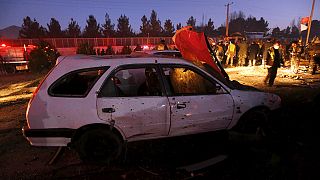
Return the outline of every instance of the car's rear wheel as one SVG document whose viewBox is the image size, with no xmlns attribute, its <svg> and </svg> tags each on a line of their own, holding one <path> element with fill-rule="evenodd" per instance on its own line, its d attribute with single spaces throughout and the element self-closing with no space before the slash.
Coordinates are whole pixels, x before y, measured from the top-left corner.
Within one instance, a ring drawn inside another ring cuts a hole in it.
<svg viewBox="0 0 320 180">
<path fill-rule="evenodd" d="M 120 138 L 114 133 L 111 131 L 107 129 L 93 129 L 95 130 L 90 130 L 84 133 L 80 138 L 76 144 L 76 149 L 81 159 L 85 162 L 105 163 L 106 164 L 118 159 L 121 153 L 122 147 L 122 142 Z"/>
</svg>

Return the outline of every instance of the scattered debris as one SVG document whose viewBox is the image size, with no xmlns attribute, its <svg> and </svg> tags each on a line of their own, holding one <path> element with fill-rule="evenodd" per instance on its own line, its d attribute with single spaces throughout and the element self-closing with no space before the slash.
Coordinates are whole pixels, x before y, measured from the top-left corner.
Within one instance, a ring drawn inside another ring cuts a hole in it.
<svg viewBox="0 0 320 180">
<path fill-rule="evenodd" d="M 49 161 L 48 164 L 51 165 L 57 160 L 57 158 L 61 156 L 65 150 L 65 147 L 59 146 L 61 147 L 58 147 L 57 151 L 55 153 Z"/>
<path fill-rule="evenodd" d="M 139 167 L 140 169 L 146 172 L 156 176 L 159 176 L 159 174 L 148 170 L 140 166 Z"/>
<path fill-rule="evenodd" d="M 218 156 L 211 158 L 201 162 L 185 166 L 177 168 L 178 169 L 183 169 L 189 172 L 191 172 L 206 168 L 207 167 L 214 165 L 220 162 L 225 160 L 228 156 L 226 155 L 218 155 Z"/>
</svg>

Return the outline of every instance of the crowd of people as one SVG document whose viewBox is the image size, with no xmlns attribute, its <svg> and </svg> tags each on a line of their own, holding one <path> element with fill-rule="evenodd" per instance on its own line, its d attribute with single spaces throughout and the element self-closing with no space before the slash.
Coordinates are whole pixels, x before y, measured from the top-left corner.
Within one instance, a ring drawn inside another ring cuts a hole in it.
<svg viewBox="0 0 320 180">
<path fill-rule="evenodd" d="M 311 74 L 315 74 L 320 63 L 320 37 L 314 37 L 311 43 L 305 46 L 303 45 L 301 40 L 293 41 L 290 42 L 286 41 L 281 41 L 274 39 L 269 38 L 264 40 L 252 40 L 248 41 L 244 38 L 237 39 L 221 40 L 217 42 L 212 42 L 211 45 L 214 53 L 221 65 L 225 67 L 246 66 L 256 66 L 260 65 L 267 69 L 268 66 L 268 74 L 266 77 L 264 82 L 270 86 L 272 86 L 277 73 L 277 69 L 280 67 L 287 67 L 291 69 L 293 73 L 298 73 L 299 69 L 299 64 L 302 59 L 310 61 L 308 70 Z"/>
<path fill-rule="evenodd" d="M 275 39 L 270 38 L 265 40 L 254 40 L 248 41 L 244 38 L 235 40 L 234 39 L 228 40 L 220 40 L 216 43 L 212 43 L 212 48 L 217 58 L 224 67 L 247 66 L 268 65 L 272 64 L 270 51 L 272 47 L 276 42 L 277 44 L 278 42 L 282 60 L 285 61 L 290 61 L 289 65 L 292 70 L 296 72 L 299 60 L 311 58 L 308 50 L 315 44 L 319 44 L 320 39 L 317 37 L 315 37 L 309 46 L 303 46 L 301 40 L 293 41 L 290 42 L 286 41 L 279 41 Z"/>
</svg>

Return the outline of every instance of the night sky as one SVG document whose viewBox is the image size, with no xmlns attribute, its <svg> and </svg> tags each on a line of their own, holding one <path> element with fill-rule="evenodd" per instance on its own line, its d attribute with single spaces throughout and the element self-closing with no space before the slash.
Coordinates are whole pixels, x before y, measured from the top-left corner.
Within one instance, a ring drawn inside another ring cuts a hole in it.
<svg viewBox="0 0 320 180">
<path fill-rule="evenodd" d="M 0 29 L 13 25 L 21 26 L 23 22 L 23 17 L 29 16 L 36 19 L 42 26 L 46 27 L 52 17 L 56 18 L 60 23 L 62 30 L 66 28 L 71 18 L 77 21 L 82 29 L 85 27 L 88 16 L 92 14 L 100 24 L 104 24 L 104 18 L 106 11 L 109 15 L 113 24 L 117 24 L 117 20 L 121 14 L 125 14 L 129 19 L 131 26 L 135 32 L 139 31 L 139 27 L 141 24 L 141 16 L 146 15 L 149 19 L 152 9 L 156 11 L 163 26 L 165 19 L 171 19 L 174 25 L 181 22 L 184 26 L 190 16 L 195 16 L 197 25 L 201 25 L 202 21 L 207 22 L 211 17 L 216 28 L 225 23 L 226 11 L 225 4 L 235 2 L 230 7 L 230 12 L 237 11 L 243 11 L 247 17 L 251 15 L 257 18 L 264 17 L 269 23 L 269 28 L 279 27 L 282 29 L 289 25 L 293 19 L 297 20 L 302 17 L 309 16 L 312 4 L 312 0 L 235 0 L 231 1 L 225 0 L 90 0 L 92 1 L 81 0 L 0 0 Z M 316 0 L 316 4 L 313 19 L 320 20 L 320 1 Z"/>
</svg>

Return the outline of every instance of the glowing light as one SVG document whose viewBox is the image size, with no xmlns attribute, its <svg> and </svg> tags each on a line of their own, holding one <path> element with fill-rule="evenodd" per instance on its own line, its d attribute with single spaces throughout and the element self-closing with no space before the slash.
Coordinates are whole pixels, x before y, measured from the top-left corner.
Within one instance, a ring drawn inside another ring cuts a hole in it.
<svg viewBox="0 0 320 180">
<path fill-rule="evenodd" d="M 37 46 L 32 45 L 28 45 L 29 48 L 35 48 Z"/>
<path fill-rule="evenodd" d="M 150 49 L 149 46 L 145 45 L 143 46 L 143 50 L 149 50 Z"/>
<path fill-rule="evenodd" d="M 6 47 L 6 44 L 1 44 L 2 47 Z"/>
</svg>

